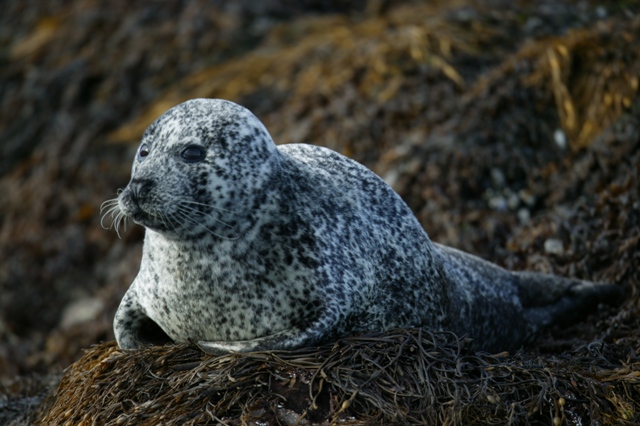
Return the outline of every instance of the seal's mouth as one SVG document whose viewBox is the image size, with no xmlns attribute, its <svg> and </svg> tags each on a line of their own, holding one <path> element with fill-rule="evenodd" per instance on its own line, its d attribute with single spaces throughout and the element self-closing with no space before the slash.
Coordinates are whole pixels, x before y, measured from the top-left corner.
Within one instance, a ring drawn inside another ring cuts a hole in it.
<svg viewBox="0 0 640 426">
<path fill-rule="evenodd" d="M 127 216 L 131 217 L 133 221 L 137 224 L 144 226 L 149 222 L 149 218 L 151 217 L 142 210 L 143 209 L 137 208 L 132 212 L 128 213 Z"/>
<path fill-rule="evenodd" d="M 224 213 L 229 211 L 193 199 L 192 194 L 158 193 L 152 189 L 142 191 L 139 186 L 129 184 L 119 195 L 117 202 L 118 215 L 130 219 L 136 224 L 162 234 L 169 239 L 179 239 L 187 237 L 211 235 L 218 239 L 229 240 L 234 240 L 238 238 L 237 223 L 234 219 L 222 218 L 220 212 Z"/>
<path fill-rule="evenodd" d="M 149 204 L 148 196 L 132 189 L 129 186 L 120 194 L 118 202 L 120 209 L 124 215 L 132 219 L 137 224 L 154 230 L 158 230 L 168 229 L 167 222 L 167 215 L 159 214 L 155 213 Z"/>
<path fill-rule="evenodd" d="M 176 221 L 175 214 L 154 208 L 160 206 L 157 199 L 141 197 L 137 196 L 128 187 L 121 191 L 118 197 L 110 200 L 105 201 L 101 207 L 101 225 L 107 229 L 115 228 L 120 237 L 119 231 L 120 225 L 124 225 L 124 230 L 126 230 L 127 219 L 131 219 L 134 223 L 157 232 L 173 232 L 177 230 L 179 221 Z M 104 223 L 110 219 L 112 221 L 108 226 Z"/>
<path fill-rule="evenodd" d="M 137 203 L 133 203 L 133 205 L 124 213 L 129 217 L 137 224 L 149 229 L 156 231 L 164 231 L 172 229 L 171 224 L 173 223 L 169 215 L 156 214 L 145 209 Z"/>
</svg>

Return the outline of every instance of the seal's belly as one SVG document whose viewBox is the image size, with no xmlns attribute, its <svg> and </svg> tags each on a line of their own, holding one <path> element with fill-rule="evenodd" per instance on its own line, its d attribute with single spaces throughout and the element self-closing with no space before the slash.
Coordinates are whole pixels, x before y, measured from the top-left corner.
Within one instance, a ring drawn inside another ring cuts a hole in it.
<svg viewBox="0 0 640 426">
<path fill-rule="evenodd" d="M 285 299 L 256 288 L 255 284 L 219 285 L 211 281 L 207 282 L 197 281 L 188 286 L 162 280 L 156 285 L 140 285 L 138 289 L 138 298 L 147 316 L 155 322 L 176 342 L 191 340 L 224 341 L 248 340 L 269 335 L 293 326 L 299 320 L 297 310 Z"/>
</svg>

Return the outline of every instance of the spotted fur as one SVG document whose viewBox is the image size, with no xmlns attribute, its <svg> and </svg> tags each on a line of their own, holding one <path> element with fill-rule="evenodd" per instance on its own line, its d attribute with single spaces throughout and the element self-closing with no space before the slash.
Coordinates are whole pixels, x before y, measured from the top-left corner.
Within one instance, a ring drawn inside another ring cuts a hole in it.
<svg viewBox="0 0 640 426">
<path fill-rule="evenodd" d="M 245 108 L 223 100 L 195 99 L 171 108 L 147 129 L 133 167 L 131 181 L 118 198 L 118 210 L 146 228 L 141 270 L 123 299 L 114 319 L 115 336 L 121 348 L 133 349 L 148 343 L 198 341 L 204 350 L 211 352 L 287 349 L 313 345 L 358 332 L 420 326 L 433 330 L 449 330 L 474 337 L 480 349 L 499 350 L 516 347 L 529 340 L 543 327 L 586 306 L 593 307 L 602 294 L 614 294 L 617 288 L 545 275 L 511 272 L 462 252 L 432 243 L 405 203 L 383 180 L 361 165 L 327 148 L 298 144 L 276 146 L 260 121 Z"/>
</svg>

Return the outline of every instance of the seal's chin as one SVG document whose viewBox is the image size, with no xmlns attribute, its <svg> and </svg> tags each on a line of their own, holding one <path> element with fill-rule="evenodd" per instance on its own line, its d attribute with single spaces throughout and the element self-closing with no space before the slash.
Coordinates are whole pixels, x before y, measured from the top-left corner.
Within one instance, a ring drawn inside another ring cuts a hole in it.
<svg viewBox="0 0 640 426">
<path fill-rule="evenodd" d="M 144 210 L 136 203 L 126 204 L 126 207 L 122 209 L 123 213 L 128 217 L 133 220 L 133 222 L 148 229 L 161 233 L 175 230 L 175 227 L 173 223 L 167 216 L 153 213 Z"/>
<path fill-rule="evenodd" d="M 168 218 L 149 214 L 141 210 L 139 210 L 130 215 L 130 216 L 136 224 L 140 225 L 148 229 L 161 233 L 174 233 L 176 230 L 176 226 L 173 221 Z"/>
<path fill-rule="evenodd" d="M 140 210 L 129 215 L 135 223 L 144 227 L 153 229 L 156 225 L 154 221 L 150 220 L 149 216 Z"/>
</svg>

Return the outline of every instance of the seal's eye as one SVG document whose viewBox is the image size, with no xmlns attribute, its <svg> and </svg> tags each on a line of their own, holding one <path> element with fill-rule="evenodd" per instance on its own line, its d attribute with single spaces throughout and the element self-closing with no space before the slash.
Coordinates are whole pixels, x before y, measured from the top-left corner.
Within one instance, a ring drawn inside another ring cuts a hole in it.
<svg viewBox="0 0 640 426">
<path fill-rule="evenodd" d="M 139 149 L 138 154 L 138 158 L 142 161 L 146 157 L 149 155 L 149 150 L 147 144 L 142 144 Z"/>
<path fill-rule="evenodd" d="M 205 158 L 205 152 L 203 148 L 195 145 L 190 145 L 183 149 L 181 153 L 181 157 L 188 163 L 193 163 L 201 161 Z"/>
</svg>

